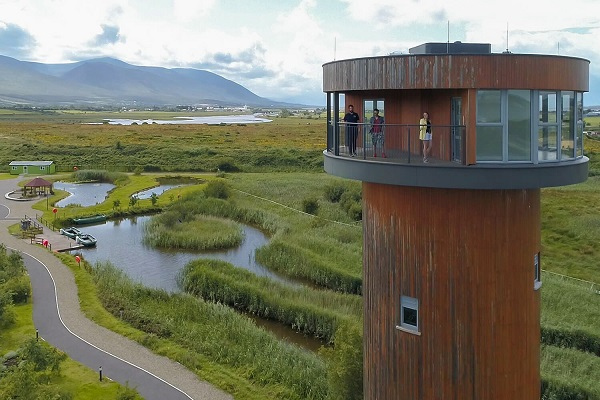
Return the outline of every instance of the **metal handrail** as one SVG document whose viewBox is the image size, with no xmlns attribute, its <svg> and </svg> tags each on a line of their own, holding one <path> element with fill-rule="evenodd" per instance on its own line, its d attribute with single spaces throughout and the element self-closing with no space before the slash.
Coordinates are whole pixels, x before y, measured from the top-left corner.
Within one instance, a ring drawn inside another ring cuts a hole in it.
<svg viewBox="0 0 600 400">
<path fill-rule="evenodd" d="M 331 119 L 327 126 L 328 134 L 333 136 L 333 150 L 328 146 L 327 152 L 332 152 L 336 155 L 350 155 L 354 152 L 364 160 L 371 155 L 375 156 L 374 149 L 368 136 L 371 126 L 368 122 L 349 123 L 344 121 L 338 121 L 337 127 Z M 395 159 L 404 158 L 406 163 L 411 163 L 413 155 L 420 153 L 420 148 L 414 142 L 414 136 L 418 134 L 421 124 L 386 124 L 381 125 L 384 134 L 385 152 L 393 153 Z M 456 161 L 466 165 L 465 148 L 465 139 L 466 125 L 431 125 L 435 142 L 439 145 L 434 151 L 441 155 L 441 160 Z M 357 129 L 349 134 L 348 127 Z M 436 136 L 445 138 L 440 141 Z"/>
</svg>

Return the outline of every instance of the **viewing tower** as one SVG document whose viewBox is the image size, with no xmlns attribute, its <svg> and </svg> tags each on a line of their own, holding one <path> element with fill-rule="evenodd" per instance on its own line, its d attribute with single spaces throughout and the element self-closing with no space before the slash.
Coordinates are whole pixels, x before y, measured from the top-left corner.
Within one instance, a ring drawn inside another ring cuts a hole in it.
<svg viewBox="0 0 600 400">
<path fill-rule="evenodd" d="M 490 44 L 458 43 L 427 43 L 409 50 L 409 54 L 335 61 L 323 65 L 323 86 L 327 96 L 328 131 L 324 162 L 327 173 L 362 181 L 363 210 L 364 384 L 364 399 L 540 400 L 540 316 L 541 260 L 540 188 L 582 183 L 588 176 L 588 158 L 583 155 L 583 92 L 589 91 L 589 60 L 555 55 L 492 54 Z M 375 107 L 385 119 L 383 145 L 387 158 L 375 157 L 369 121 Z M 419 121 L 424 111 L 429 113 L 432 126 L 432 150 L 428 164 L 422 161 Z M 350 103 L 361 118 L 354 127 L 341 120 Z M 352 133 L 356 132 L 356 157 L 348 151 Z"/>
</svg>

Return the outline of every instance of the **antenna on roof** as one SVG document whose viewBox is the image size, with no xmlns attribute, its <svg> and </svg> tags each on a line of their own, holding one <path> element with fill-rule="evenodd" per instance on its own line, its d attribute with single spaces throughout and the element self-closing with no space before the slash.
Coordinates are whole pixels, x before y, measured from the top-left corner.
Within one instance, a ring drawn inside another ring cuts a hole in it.
<svg viewBox="0 0 600 400">
<path fill-rule="evenodd" d="M 450 30 L 449 19 L 447 22 L 447 53 L 449 53 L 449 48 L 450 34 Z"/>
<path fill-rule="evenodd" d="M 509 25 L 507 21 L 506 38 L 506 52 L 509 53 Z"/>
<path fill-rule="evenodd" d="M 335 62 L 336 58 L 336 47 L 337 37 L 334 37 L 334 55 L 333 59 Z"/>
<path fill-rule="evenodd" d="M 509 32 L 508 23 L 507 21 L 506 38 L 506 49 L 504 53 L 506 54 L 510 53 L 509 48 Z"/>
</svg>

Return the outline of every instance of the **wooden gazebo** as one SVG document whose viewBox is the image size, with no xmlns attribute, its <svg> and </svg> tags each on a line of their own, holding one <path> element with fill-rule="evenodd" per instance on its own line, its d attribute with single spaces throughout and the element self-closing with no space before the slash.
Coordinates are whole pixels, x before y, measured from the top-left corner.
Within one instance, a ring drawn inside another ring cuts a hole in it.
<svg viewBox="0 0 600 400">
<path fill-rule="evenodd" d="M 52 193 L 52 188 L 53 184 L 39 177 L 38 177 L 24 185 L 23 192 L 24 196 L 31 195 L 47 195 Z"/>
</svg>

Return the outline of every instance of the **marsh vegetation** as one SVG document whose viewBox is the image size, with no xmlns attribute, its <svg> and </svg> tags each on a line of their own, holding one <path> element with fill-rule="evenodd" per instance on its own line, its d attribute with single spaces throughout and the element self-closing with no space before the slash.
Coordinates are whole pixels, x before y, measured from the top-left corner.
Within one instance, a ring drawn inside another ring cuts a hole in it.
<svg viewBox="0 0 600 400">
<path fill-rule="evenodd" d="M 75 274 L 84 311 L 95 321 L 182 363 L 202 377 L 240 398 L 333 399 L 361 398 L 362 366 L 362 228 L 356 204 L 360 204 L 360 184 L 321 173 L 325 126 L 313 120 L 310 126 L 295 119 L 271 125 L 238 127 L 186 127 L 182 126 L 88 127 L 22 123 L 11 125 L 8 152 L 22 147 L 32 157 L 52 158 L 60 152 L 52 143 L 70 136 L 81 140 L 60 154 L 65 165 L 72 165 L 80 154 L 85 160 L 97 144 L 98 155 L 113 151 L 107 161 L 123 171 L 141 168 L 141 174 L 130 174 L 110 194 L 106 202 L 87 208 L 70 208 L 58 212 L 62 223 L 82 214 L 104 213 L 113 215 L 163 212 L 154 219 L 158 246 L 203 246 L 189 239 L 203 226 L 209 226 L 204 243 L 230 223 L 231 233 L 239 223 L 252 225 L 271 236 L 270 244 L 258 250 L 256 258 L 267 267 L 290 278 L 310 282 L 309 287 L 293 288 L 245 273 L 227 263 L 205 260 L 190 262 L 180 280 L 188 294 L 173 294 L 140 286 L 106 263 L 87 266 L 87 271 L 78 268 L 69 255 L 60 256 Z M 599 399 L 600 297 L 588 286 L 545 272 L 542 291 L 542 372 L 544 399 Z M 542 246 L 544 270 L 596 282 L 600 281 L 600 273 L 597 261 L 600 257 L 600 175 L 600 143 L 589 139 L 585 143 L 590 162 L 590 179 L 583 184 L 542 190 Z M 130 195 L 153 186 L 162 174 L 149 174 L 145 171 L 179 169 L 180 160 L 186 160 L 187 171 L 219 171 L 218 177 L 213 174 L 202 175 L 198 184 L 177 189 L 177 195 L 163 193 L 155 205 L 147 198 L 129 207 Z M 314 354 L 279 340 L 233 309 L 278 320 L 306 334 L 322 338 L 331 345 Z M 22 145 L 42 131 L 50 136 L 45 150 Z M 312 213 L 304 213 L 307 198 L 313 203 Z M 44 203 L 36 207 L 47 214 Z M 118 139 L 120 151 L 113 146 Z M 247 173 L 229 173 L 240 169 Z"/>
</svg>

